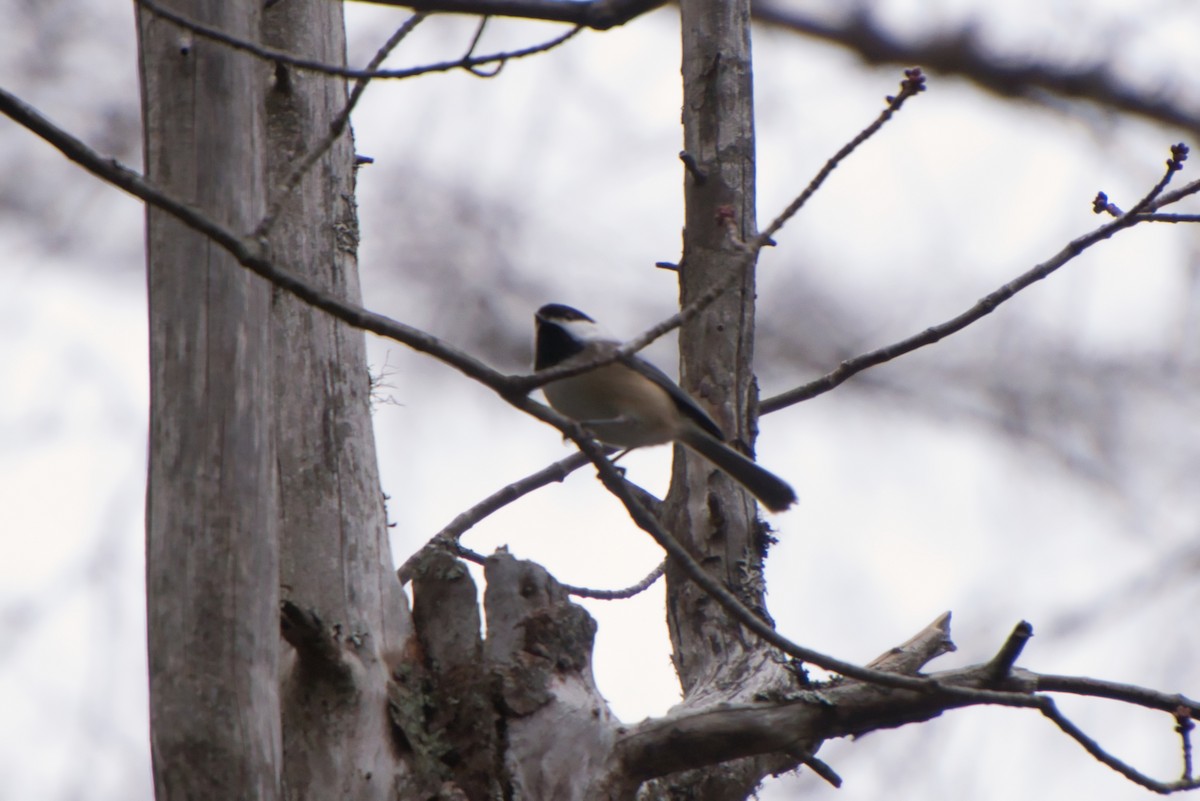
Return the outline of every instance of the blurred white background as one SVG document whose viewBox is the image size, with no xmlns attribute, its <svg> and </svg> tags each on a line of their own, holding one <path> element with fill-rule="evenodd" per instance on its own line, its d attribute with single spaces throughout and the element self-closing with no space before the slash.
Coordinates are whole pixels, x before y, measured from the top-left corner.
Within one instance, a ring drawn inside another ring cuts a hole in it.
<svg viewBox="0 0 1200 801">
<path fill-rule="evenodd" d="M 1200 241 L 1194 226 L 1144 226 L 1099 246 L 952 339 L 862 375 L 830 394 L 763 418 L 758 459 L 798 487 L 801 505 L 772 519 L 781 542 L 769 556 L 770 610 L 787 637 L 846 659 L 867 661 L 951 609 L 959 652 L 933 663 L 936 669 L 987 660 L 1021 618 L 1037 633 L 1020 663 L 1037 671 L 1084 674 L 1200 696 L 1200 392 Z M 142 536 L 147 389 L 141 207 L 80 171 L 24 130 L 0 123 L 0 800 L 149 800 Z M 358 151 L 376 161 L 359 172 L 365 305 L 436 334 L 509 371 L 527 367 L 534 308 L 551 300 L 579 306 L 624 336 L 637 333 L 675 310 L 675 278 L 652 264 L 678 260 L 682 219 L 678 12 L 669 7 L 606 33 L 586 32 L 555 52 L 509 64 L 491 81 L 457 72 L 371 86 L 354 120 Z M 821 375 L 842 360 L 944 321 L 1102 222 L 1090 209 L 1098 188 L 1128 208 L 1159 178 L 1170 144 L 1190 134 L 1047 94 L 1038 102 L 1001 99 L 936 71 L 924 93 L 836 173 L 760 262 L 758 372 L 764 398 Z M 389 383 L 375 417 L 397 562 L 476 500 L 570 452 L 557 435 L 450 370 L 389 342 L 371 340 L 372 365 Z M 895 797 L 1146 799 L 1149 795 L 1094 761 L 1035 713 L 971 708 L 924 725 L 828 745 L 820 754 L 845 778 L 841 801 Z M 912 44 L 969 26 L 990 58 L 1041 61 L 1069 69 L 1104 62 L 1121 81 L 1187 109 L 1200 107 L 1200 8 L 1187 2 L 965 2 L 865 4 L 887 29 Z M 87 0 L 17 1 L 0 36 L 0 82 L 107 154 L 140 165 L 136 56 L 131 8 Z M 776 29 L 755 30 L 760 220 L 765 224 L 898 88 L 900 67 L 868 68 L 848 51 Z M 636 582 L 661 556 L 585 469 L 495 514 L 463 539 L 476 551 L 506 545 L 572 584 L 611 589 Z M 596 678 L 619 716 L 630 721 L 663 712 L 679 699 L 667 651 L 661 585 L 628 602 L 584 602 L 599 621 Z M 1117 754 L 1165 779 L 1179 774 L 1179 751 L 1170 720 L 1102 702 L 1065 700 L 1063 708 Z M 473 19 L 449 17 L 425 22 L 388 65 L 422 64 L 461 56 L 476 28 Z M 352 63 L 363 64 L 407 14 L 395 8 L 348 6 Z M 559 34 L 558 26 L 499 19 L 486 28 L 480 52 L 524 46 Z M 666 492 L 670 452 L 660 448 L 628 458 L 629 477 L 656 493 Z M 762 799 L 836 797 L 819 779 L 805 773 L 768 782 Z M 648 355 L 671 373 L 675 343 L 662 341 Z M 796 9 L 822 16 L 840 5 L 796 2 Z M 1198 174 L 1190 162 L 1177 184 Z"/>
</svg>

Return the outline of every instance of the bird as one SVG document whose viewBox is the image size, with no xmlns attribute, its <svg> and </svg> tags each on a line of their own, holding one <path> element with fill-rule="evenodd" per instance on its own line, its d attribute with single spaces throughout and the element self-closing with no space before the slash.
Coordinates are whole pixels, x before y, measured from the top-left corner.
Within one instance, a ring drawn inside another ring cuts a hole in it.
<svg viewBox="0 0 1200 801">
<path fill-rule="evenodd" d="M 610 364 L 570 377 L 549 382 L 542 387 L 546 399 L 555 411 L 582 424 L 601 443 L 626 449 L 677 442 L 708 460 L 744 487 L 768 509 L 779 513 L 797 501 L 791 485 L 726 444 L 723 432 L 713 419 L 667 375 L 643 358 L 626 354 Z M 622 345 L 588 315 L 566 304 L 548 303 L 535 313 L 535 372 L 559 366 L 583 365 L 616 352 Z"/>
</svg>

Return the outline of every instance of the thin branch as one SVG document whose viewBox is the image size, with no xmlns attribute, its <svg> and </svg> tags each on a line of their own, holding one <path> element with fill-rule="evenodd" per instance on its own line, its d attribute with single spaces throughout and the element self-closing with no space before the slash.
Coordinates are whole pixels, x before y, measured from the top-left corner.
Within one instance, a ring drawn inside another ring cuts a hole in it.
<svg viewBox="0 0 1200 801">
<path fill-rule="evenodd" d="M 695 317 L 738 283 L 744 270 L 753 266 L 759 251 L 773 242 L 772 238 L 805 204 L 839 164 L 883 127 L 909 98 L 924 90 L 924 79 L 920 69 L 906 70 L 899 95 L 886 98 L 887 106 L 880 116 L 826 162 L 805 188 L 772 222 L 767 228 L 746 242 L 741 242 L 731 230 L 730 241 L 740 252 L 725 279 L 713 285 L 684 308 L 616 348 L 585 364 L 554 367 L 515 380 L 524 391 L 529 392 L 548 383 L 581 374 L 634 355 L 661 337 Z M 681 153 L 681 158 L 691 173 L 696 167 L 689 154 Z M 733 217 L 728 217 L 723 221 L 730 223 Z"/>
<path fill-rule="evenodd" d="M 1029 674 L 1036 681 L 1038 692 L 1053 692 L 1108 699 L 1159 711 L 1174 715 L 1180 710 L 1185 710 L 1192 718 L 1200 718 L 1200 702 L 1178 694 L 1165 693 L 1134 685 L 1085 677 L 1050 674 Z"/>
<path fill-rule="evenodd" d="M 327 133 L 292 170 L 276 194 L 276 198 L 259 223 L 254 232 L 254 238 L 266 239 L 284 205 L 300 182 L 318 160 L 323 157 L 344 132 L 349 122 L 351 113 L 364 93 L 370 81 L 370 77 L 359 77 L 353 87 L 344 106 L 331 122 Z M 367 70 L 375 71 L 394 50 L 428 15 L 418 12 L 405 21 L 379 49 L 368 64 Z"/>
<path fill-rule="evenodd" d="M 227 252 L 244 267 L 307 303 L 354 327 L 397 341 L 416 351 L 428 354 L 489 387 L 512 402 L 513 389 L 507 377 L 464 352 L 427 333 L 344 300 L 313 286 L 296 273 L 277 265 L 266 257 L 264 245 L 258 240 L 240 236 L 189 204 L 180 201 L 161 190 L 138 173 L 114 159 L 104 158 L 6 90 L 0 87 L 0 112 L 32 131 L 90 173 L 176 218 L 186 226 L 204 235 Z M 528 400 L 527 405 L 541 405 Z"/>
<path fill-rule="evenodd" d="M 665 5 L 666 0 L 432 0 L 368 0 L 377 4 L 410 8 L 414 10 L 486 16 L 498 16 L 570 23 L 586 29 L 605 30 L 623 24 L 645 13 Z"/>
<path fill-rule="evenodd" d="M 759 247 L 774 236 L 805 204 L 815 193 L 834 170 L 860 146 L 881 129 L 903 105 L 908 99 L 925 90 L 925 77 L 920 68 L 911 68 L 905 70 L 900 92 L 896 95 L 887 97 L 887 106 L 877 119 L 845 145 L 831 158 L 825 164 L 809 184 L 770 225 L 754 239 L 761 241 Z"/>
<path fill-rule="evenodd" d="M 1016 625 L 1000 650 L 988 664 L 988 671 L 993 681 L 1000 683 L 1010 675 L 1017 660 L 1033 634 L 1032 625 L 1026 621 L 1022 621 Z"/>
<path fill-rule="evenodd" d="M 473 54 L 485 30 L 490 17 L 485 15 L 481 17 L 475 33 L 466 53 L 463 57 L 463 60 L 468 60 Z M 474 67 L 466 67 L 467 70 L 477 77 L 484 78 L 493 78 L 499 75 L 505 64 L 505 61 L 500 61 L 491 72 Z"/>
<path fill-rule="evenodd" d="M 312 676 L 321 676 L 331 684 L 349 690 L 354 687 L 353 669 L 350 663 L 349 656 L 336 631 L 326 626 L 314 610 L 303 608 L 289 600 L 283 600 L 280 606 L 280 631 L 282 638 L 294 648 L 298 657 Z"/>
<path fill-rule="evenodd" d="M 800 755 L 799 762 L 805 765 L 819 777 L 835 788 L 840 788 L 843 783 L 842 779 L 828 764 L 811 754 Z"/>
<path fill-rule="evenodd" d="M 898 342 L 844 361 L 834 370 L 811 382 L 764 400 L 760 407 L 762 414 L 771 413 L 828 392 L 858 373 L 939 341 L 982 319 L 1019 292 L 1045 278 L 1095 245 L 1110 238 L 1121 231 L 1147 220 L 1148 214 L 1126 214 L 1073 240 L 1047 261 L 1041 263 L 982 298 L 970 308 L 957 316 Z M 1200 181 L 1194 181 L 1174 192 L 1163 194 L 1148 204 L 1148 211 L 1152 212 L 1200 191 Z"/>
<path fill-rule="evenodd" d="M 1053 722 L 1062 731 L 1081 745 L 1091 756 L 1120 774 L 1132 782 L 1160 794 L 1168 794 L 1184 790 L 1200 788 L 1200 780 L 1184 779 L 1173 782 L 1161 782 L 1145 774 L 1108 752 L 1074 723 L 1059 711 L 1052 698 L 1040 697 L 1038 707 L 1044 716 Z"/>
<path fill-rule="evenodd" d="M 502 488 L 457 516 L 399 568 L 397 572 L 402 585 L 410 581 L 416 565 L 428 550 L 440 547 L 446 547 L 448 543 L 456 543 L 464 533 L 489 515 L 535 490 L 554 482 L 560 482 L 573 472 L 589 462 L 588 458 L 581 453 L 577 452 Z"/>
<path fill-rule="evenodd" d="M 521 49 L 403 69 L 385 70 L 355 69 L 303 58 L 287 52 L 244 40 L 161 6 L 154 0 L 136 0 L 147 10 L 202 37 L 250 54 L 269 62 L 285 64 L 303 70 L 353 79 L 405 79 L 427 74 L 472 68 L 522 58 L 552 50 L 577 35 L 585 26 L 578 26 L 563 34 L 540 44 Z"/>
<path fill-rule="evenodd" d="M 842 46 L 872 65 L 898 65 L 921 64 L 930 72 L 959 76 L 1000 97 L 1045 102 L 1046 94 L 1090 102 L 1113 110 L 1193 131 L 1200 131 L 1200 118 L 1194 104 L 1175 103 L 1160 93 L 1149 92 L 1120 79 L 1106 60 L 1083 67 L 1040 62 L 1027 58 L 1019 61 L 991 55 L 970 26 L 908 43 L 889 33 L 867 12 L 865 4 L 855 4 L 857 11 L 832 24 L 805 13 L 797 4 L 770 0 L 755 0 L 752 10 L 754 20 Z"/>
<path fill-rule="evenodd" d="M 1183 223 L 1200 223 L 1200 214 L 1174 214 L 1165 213 L 1161 214 L 1145 214 L 1139 215 L 1139 222 Z"/>
<path fill-rule="evenodd" d="M 664 561 L 640 581 L 626 588 L 618 590 L 602 590 L 579 587 L 565 584 L 561 585 L 568 593 L 575 596 L 601 600 L 621 600 L 633 597 L 649 588 L 665 573 L 666 561 Z"/>
<path fill-rule="evenodd" d="M 1148 210 L 1154 202 L 1163 192 L 1172 179 L 1175 173 L 1181 171 L 1189 153 L 1189 149 L 1185 143 L 1177 143 L 1170 148 L 1171 155 L 1166 162 L 1166 170 L 1155 186 L 1127 213 L 1132 216 L 1136 216 Z"/>
<path fill-rule="evenodd" d="M 1191 733 L 1195 728 L 1195 723 L 1188 711 L 1182 708 L 1175 712 L 1176 724 L 1176 732 L 1180 735 L 1183 766 L 1180 780 L 1189 781 L 1194 778 L 1193 753 L 1191 739 Z"/>
</svg>

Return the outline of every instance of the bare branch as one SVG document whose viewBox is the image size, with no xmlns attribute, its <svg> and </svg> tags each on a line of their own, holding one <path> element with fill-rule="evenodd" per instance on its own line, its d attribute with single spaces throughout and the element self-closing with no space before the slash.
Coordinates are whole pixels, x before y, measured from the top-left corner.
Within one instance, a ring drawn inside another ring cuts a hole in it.
<svg viewBox="0 0 1200 801">
<path fill-rule="evenodd" d="M 1048 276 L 1080 255 L 1089 248 L 1147 219 L 1147 214 L 1125 214 L 1073 240 L 1047 261 L 1041 263 L 982 298 L 969 309 L 953 318 L 893 344 L 844 361 L 832 371 L 809 383 L 764 400 L 760 407 L 763 414 L 770 413 L 828 392 L 858 373 L 944 339 L 988 315 L 1019 292 Z M 1174 192 L 1164 194 L 1150 201 L 1146 208 L 1152 212 L 1200 191 L 1200 181 L 1195 181 Z"/>
<path fill-rule="evenodd" d="M 666 562 L 664 561 L 639 582 L 626 588 L 618 590 L 602 590 L 592 589 L 563 584 L 563 588 L 570 594 L 576 596 L 602 600 L 619 600 L 631 598 L 644 591 L 654 584 L 665 572 Z"/>
<path fill-rule="evenodd" d="M 1193 757 L 1191 738 L 1191 733 L 1195 728 L 1194 721 L 1186 709 L 1181 708 L 1175 712 L 1176 724 L 1176 732 L 1180 735 L 1183 765 L 1181 780 L 1188 781 L 1194 778 Z"/>
<path fill-rule="evenodd" d="M 1016 626 L 1000 650 L 988 664 L 989 675 L 994 682 L 1000 683 L 1010 675 L 1017 660 L 1033 634 L 1032 625 L 1026 621 L 1021 621 Z"/>
<path fill-rule="evenodd" d="M 464 533 L 486 517 L 533 491 L 554 482 L 560 482 L 573 472 L 589 462 L 588 457 L 577 452 L 502 488 L 457 516 L 399 568 L 397 572 L 402 585 L 411 580 L 413 570 L 425 553 L 432 549 L 443 548 L 459 539 Z"/>
<path fill-rule="evenodd" d="M 945 612 L 918 633 L 904 643 L 891 649 L 870 662 L 867 667 L 877 670 L 894 673 L 914 674 L 923 666 L 938 656 L 955 651 L 956 647 L 950 638 L 950 628 L 951 612 Z"/>
<path fill-rule="evenodd" d="M 154 0 L 137 0 L 147 10 L 202 37 L 221 43 L 231 48 L 252 54 L 264 60 L 314 72 L 354 79 L 405 79 L 431 73 L 474 68 L 529 56 L 548 51 L 566 42 L 580 32 L 584 26 L 578 26 L 559 36 L 540 44 L 521 49 L 403 69 L 387 70 L 377 69 L 373 70 L 355 69 L 299 57 L 291 53 L 244 40 L 190 18 L 160 5 Z"/>
<path fill-rule="evenodd" d="M 1045 95 L 1085 101 L 1120 112 L 1200 133 L 1200 116 L 1188 105 L 1175 102 L 1164 94 L 1149 93 L 1120 79 L 1105 63 L 1082 67 L 1029 60 L 1016 62 L 992 55 L 968 27 L 909 44 L 888 33 L 862 8 L 837 23 L 827 23 L 801 11 L 795 4 L 784 4 L 774 0 L 759 0 L 751 7 L 754 21 L 839 45 L 859 55 L 867 64 L 923 65 L 926 70 L 944 75 L 961 77 L 1000 97 L 1044 102 Z M 584 28 L 603 30 L 625 23 L 664 4 L 663 0 L 596 0 L 573 2 L 566 0 L 371 0 L 371 2 L 423 11 L 501 16 L 571 23 Z"/>
<path fill-rule="evenodd" d="M 277 265 L 265 256 L 265 248 L 260 241 L 240 236 L 189 204 L 182 202 L 162 191 L 138 173 L 115 160 L 104 158 L 6 90 L 0 87 L 0 112 L 32 131 L 90 173 L 176 218 L 185 225 L 203 234 L 230 254 L 244 267 L 309 304 L 352 326 L 399 342 L 417 351 L 431 355 L 511 400 L 514 391 L 507 377 L 464 352 L 427 333 L 334 296 L 313 286 L 296 273 Z M 530 400 L 521 406 L 539 405 Z"/>
<path fill-rule="evenodd" d="M 281 189 L 276 195 L 277 199 L 267 211 L 255 229 L 254 238 L 263 239 L 267 237 L 285 202 L 291 193 L 313 166 L 333 145 L 346 129 L 352 112 L 364 93 L 371 78 L 363 76 L 357 80 L 343 108 L 331 122 L 328 133 L 305 156 L 293 169 L 284 182 Z M 375 54 L 367 66 L 368 71 L 375 71 L 390 54 L 427 15 L 419 12 L 406 20 Z"/>
<path fill-rule="evenodd" d="M 1136 784 L 1161 794 L 1168 794 L 1180 791 L 1200 788 L 1200 781 L 1185 778 L 1175 782 L 1163 782 L 1156 780 L 1109 753 L 1074 723 L 1059 711 L 1052 699 L 1042 696 L 1039 710 L 1062 731 L 1077 742 L 1091 755 L 1096 759 Z"/>
<path fill-rule="evenodd" d="M 969 27 L 920 40 L 910 44 L 890 35 L 870 15 L 865 4 L 856 4 L 856 11 L 837 23 L 826 23 L 804 12 L 795 4 L 785 4 L 776 0 L 758 0 L 753 7 L 753 20 L 840 45 L 859 55 L 867 64 L 920 65 L 935 73 L 959 76 L 1000 97 L 1037 100 L 1042 93 L 1090 102 L 1121 112 L 1200 133 L 1200 118 L 1194 106 L 1174 102 L 1163 94 L 1149 93 L 1120 79 L 1107 63 L 1099 62 L 1082 68 L 1029 60 L 1016 62 L 991 55 Z"/>
<path fill-rule="evenodd" d="M 351 691 L 354 687 L 354 674 L 346 649 L 339 640 L 338 633 L 326 626 L 314 610 L 306 610 L 291 601 L 286 600 L 281 603 L 280 616 L 280 630 L 282 638 L 294 648 L 301 663 L 310 675 L 323 677 L 333 686 L 340 686 Z"/>
<path fill-rule="evenodd" d="M 583 28 L 605 30 L 625 23 L 665 4 L 665 0 L 581 0 L 577 2 L 569 0 L 368 0 L 376 4 L 405 7 L 420 11 L 509 17 L 571 23 Z"/>
<path fill-rule="evenodd" d="M 1139 215 L 1139 221 L 1150 222 L 1177 223 L 1200 223 L 1200 214 L 1167 214 L 1145 214 Z"/>
<path fill-rule="evenodd" d="M 1049 674 L 1026 674 L 1034 677 L 1039 691 L 1065 693 L 1113 700 L 1173 714 L 1183 709 L 1191 718 L 1200 718 L 1200 702 L 1178 694 L 1169 694 L 1133 685 L 1084 677 Z"/>
<path fill-rule="evenodd" d="M 1137 216 L 1150 208 L 1152 203 L 1160 196 L 1172 179 L 1175 173 L 1183 169 L 1183 164 L 1186 160 L 1189 152 L 1188 146 L 1182 142 L 1171 146 L 1171 155 L 1166 162 L 1166 169 L 1161 179 L 1128 213 L 1132 216 Z"/>
<path fill-rule="evenodd" d="M 995 686 L 998 664 L 1007 663 L 1029 631 L 1024 622 L 1009 637 L 996 658 L 981 664 L 929 675 L 931 690 L 914 692 L 904 689 L 886 689 L 872 683 L 841 681 L 799 691 L 788 697 L 746 704 L 722 704 L 689 707 L 686 703 L 666 716 L 632 727 L 622 734 L 616 746 L 620 771 L 641 780 L 721 760 L 776 751 L 794 754 L 802 761 L 827 738 L 849 736 L 928 720 L 952 709 L 998 702 L 989 688 Z M 1052 698 L 1042 694 L 1050 678 L 1019 670 L 1008 678 L 1008 705 L 1037 709 L 1096 759 L 1141 786 L 1163 794 L 1200 787 L 1187 771 L 1179 782 L 1161 782 L 1145 775 L 1108 752 L 1059 711 Z M 914 673 L 946 649 L 935 644 L 949 640 L 948 613 L 872 664 L 878 664 L 896 654 L 922 653 L 924 661 L 906 662 L 903 669 Z M 1191 712 L 1180 706 L 1174 717 L 1191 724 Z M 1069 681 L 1077 691 L 1090 679 L 1073 679 Z M 1106 698 L 1105 682 L 1092 684 Z"/>
<path fill-rule="evenodd" d="M 901 90 L 897 95 L 886 97 L 887 106 L 877 119 L 839 150 L 833 157 L 829 159 L 809 184 L 770 225 L 755 238 L 760 249 L 769 240 L 798 212 L 820 187 L 832 172 L 838 166 L 858 148 L 882 128 L 903 105 L 906 100 L 925 90 L 925 77 L 919 68 L 905 69 L 905 78 L 901 84 Z"/>
<path fill-rule="evenodd" d="M 551 382 L 581 374 L 632 356 L 658 339 L 699 314 L 739 282 L 743 271 L 752 267 L 760 250 L 772 243 L 772 238 L 805 204 L 840 163 L 882 128 L 907 99 L 924 90 L 924 78 L 919 69 L 906 70 L 899 95 L 886 97 L 887 107 L 878 118 L 829 159 L 801 193 L 778 215 L 766 229 L 746 242 L 738 241 L 735 230 L 730 232 L 730 240 L 740 252 L 724 280 L 716 283 L 678 312 L 614 349 L 585 364 L 549 368 L 523 378 L 513 379 L 527 392 Z M 679 156 L 695 181 L 704 173 L 686 150 Z M 714 221 L 728 225 L 732 218 Z"/>
</svg>

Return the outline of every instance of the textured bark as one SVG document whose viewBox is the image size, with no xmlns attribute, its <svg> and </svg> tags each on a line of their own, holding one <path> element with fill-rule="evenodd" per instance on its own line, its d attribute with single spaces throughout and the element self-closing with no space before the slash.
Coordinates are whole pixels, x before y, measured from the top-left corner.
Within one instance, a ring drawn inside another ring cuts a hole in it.
<svg viewBox="0 0 1200 801">
<path fill-rule="evenodd" d="M 315 618 L 330 647 L 286 652 L 281 684 L 284 758 L 283 786 L 288 799 L 388 799 L 408 783 L 410 773 L 394 740 L 388 709 L 389 665 L 399 664 L 412 624 L 392 566 L 369 407 L 369 384 L 363 334 L 284 293 L 275 294 L 272 305 L 281 531 L 281 582 L 286 596 Z M 334 77 L 277 66 L 266 94 L 268 199 L 282 209 L 270 235 L 271 255 L 318 287 L 352 302 L 361 303 L 356 257 L 358 231 L 354 193 L 354 146 L 347 129 L 294 188 L 284 185 L 298 163 L 321 142 L 348 99 L 344 81 Z M 341 4 L 320 0 L 287 0 L 263 11 L 263 43 L 325 63 L 345 64 L 345 46 Z"/>
<path fill-rule="evenodd" d="M 148 222 L 152 360 L 152 416 L 148 536 L 152 726 L 158 798 L 391 798 L 411 784 L 408 765 L 389 716 L 390 665 L 400 662 L 412 626 L 389 552 L 371 427 L 363 335 L 281 293 L 276 294 L 202 238 L 152 210 Z M 341 137 L 300 183 L 282 197 L 284 178 L 325 133 L 347 99 L 343 80 L 276 69 L 140 11 L 148 173 L 159 185 L 236 230 L 251 231 L 276 199 L 286 204 L 270 236 L 271 256 L 314 284 L 357 303 L 360 298 L 355 259 L 357 227 L 353 197 L 353 146 L 348 135 Z M 260 18 L 261 2 L 192 2 L 177 10 L 218 29 L 331 63 L 345 61 L 340 4 L 298 1 L 276 4 Z M 282 633 L 291 645 L 280 660 L 279 587 L 287 594 Z"/>
<path fill-rule="evenodd" d="M 591 652 L 597 625 L 584 609 L 570 602 L 565 590 L 540 566 L 501 554 L 490 558 L 486 567 L 487 588 L 485 594 L 488 630 L 484 656 L 497 679 L 500 705 L 506 717 L 504 762 L 513 798 L 576 801 L 597 797 L 590 791 L 594 780 L 608 771 L 618 724 L 596 687 L 591 668 Z"/>
<path fill-rule="evenodd" d="M 681 0 L 684 146 L 699 172 L 688 170 L 685 189 L 686 221 L 680 280 L 680 303 L 685 306 L 742 267 L 745 257 L 730 235 L 746 240 L 756 234 L 754 140 L 749 0 Z M 685 693 L 684 707 L 696 709 L 718 701 L 735 702 L 785 691 L 795 683 L 758 639 L 748 634 L 673 565 L 668 564 L 668 620 L 675 665 Z M 677 448 L 672 490 L 666 510 L 668 527 L 702 565 L 730 587 L 748 607 L 766 615 L 762 566 L 769 533 L 757 517 L 753 499 L 708 463 Z M 708 408 L 731 439 L 751 454 L 756 433 L 757 389 L 753 373 L 754 271 L 749 267 L 736 285 L 680 330 L 682 385 Z M 680 777 L 651 794 L 666 797 L 682 792 L 697 799 L 745 798 L 769 767 L 756 762 L 738 761 Z"/>
<path fill-rule="evenodd" d="M 725 220 L 730 214 L 742 238 L 755 233 L 753 112 L 749 42 L 749 3 L 745 0 L 687 0 L 681 4 L 683 37 L 684 121 L 685 149 L 705 175 L 702 182 L 689 173 L 686 183 L 686 223 L 680 285 L 681 304 L 685 305 L 722 281 L 743 257 L 731 242 Z M 667 513 L 671 529 L 698 559 L 736 591 L 751 608 L 762 608 L 762 546 L 753 500 L 726 476 L 703 460 L 677 448 L 674 485 L 686 487 L 686 493 L 672 493 Z M 680 340 L 682 381 L 685 388 L 709 409 L 728 437 L 749 448 L 753 446 L 756 391 L 752 369 L 753 350 L 754 272 L 748 269 L 739 284 L 682 327 Z M 671 630 L 677 668 L 686 694 L 711 681 L 745 650 L 755 648 L 715 605 L 668 566 Z"/>
<path fill-rule="evenodd" d="M 480 642 L 475 586 L 463 564 L 443 553 L 430 554 L 414 569 L 414 618 L 423 656 L 396 689 L 394 713 L 423 775 L 436 778 L 419 794 L 400 798 L 512 798 L 527 801 L 605 801 L 707 797 L 746 798 L 746 779 L 769 764 L 782 768 L 808 758 L 824 739 L 925 720 L 972 700 L 936 692 L 902 691 L 855 681 L 837 681 L 815 690 L 796 690 L 732 702 L 689 700 L 662 717 L 625 727 L 612 717 L 590 674 L 595 623 L 542 567 L 499 552 L 485 566 L 488 641 Z M 911 675 L 953 646 L 949 638 L 949 616 L 945 614 L 907 642 L 872 663 L 890 671 Z M 1000 682 L 1015 690 L 1017 679 L 998 675 L 991 662 L 933 676 L 947 686 L 988 687 Z M 1021 690 L 1032 693 L 1037 683 L 1026 681 Z M 747 769 L 728 770 L 730 761 Z"/>
<path fill-rule="evenodd" d="M 500 754 L 499 715 L 492 690 L 492 675 L 484 662 L 477 589 L 464 563 L 439 550 L 420 561 L 415 570 L 413 616 L 424 659 L 425 688 L 421 695 L 427 700 L 415 729 L 421 732 L 431 756 L 439 761 L 440 778 L 452 783 L 471 799 L 501 798 L 507 781 Z"/>
<path fill-rule="evenodd" d="M 278 656 L 277 519 L 269 325 L 270 289 L 202 236 L 152 208 L 147 217 L 151 389 L 147 529 L 147 574 L 152 752 L 158 801 L 206 798 L 270 799 L 278 797 L 280 734 L 276 680 Z M 256 60 L 188 35 L 140 10 L 138 16 L 147 174 L 159 186 L 233 228 L 252 227 L 264 209 L 262 95 L 265 70 Z M 192 0 L 183 11 L 237 36 L 256 37 L 259 3 L 250 0 Z"/>
</svg>

